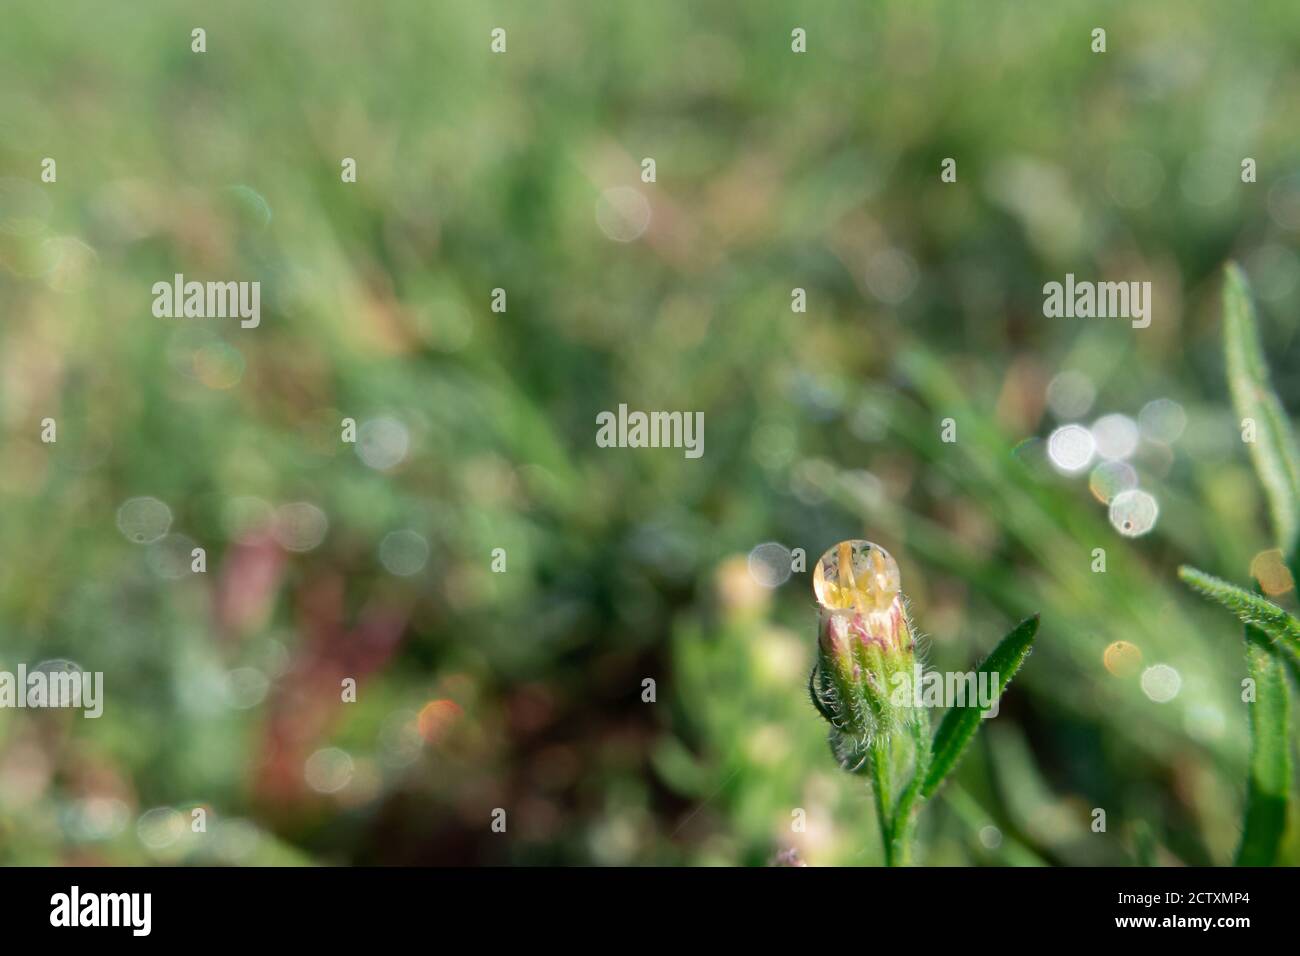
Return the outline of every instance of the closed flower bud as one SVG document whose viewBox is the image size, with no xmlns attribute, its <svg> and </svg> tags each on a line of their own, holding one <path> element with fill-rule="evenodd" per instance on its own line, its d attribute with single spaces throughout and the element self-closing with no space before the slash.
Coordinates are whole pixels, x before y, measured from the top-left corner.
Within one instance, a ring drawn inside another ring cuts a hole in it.
<svg viewBox="0 0 1300 956">
<path fill-rule="evenodd" d="M 819 606 L 819 658 L 809 683 L 813 702 L 831 724 L 831 744 L 839 761 L 849 767 L 865 758 L 866 749 L 878 735 L 889 736 L 914 718 L 911 684 L 914 664 L 914 640 L 901 593 L 897 562 L 881 547 L 865 540 L 844 541 L 825 553 L 814 569 L 814 590 Z"/>
</svg>

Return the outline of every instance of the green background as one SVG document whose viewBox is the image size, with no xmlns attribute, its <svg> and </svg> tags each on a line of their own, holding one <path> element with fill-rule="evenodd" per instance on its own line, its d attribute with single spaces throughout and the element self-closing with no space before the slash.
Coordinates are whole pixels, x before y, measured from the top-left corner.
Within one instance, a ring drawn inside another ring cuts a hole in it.
<svg viewBox="0 0 1300 956">
<path fill-rule="evenodd" d="M 771 590 L 754 583 L 744 556 L 768 540 L 817 556 L 841 538 L 869 537 L 893 553 L 932 667 L 967 670 L 1022 616 L 1043 614 L 1036 650 L 948 788 L 922 820 L 920 863 L 1226 863 L 1238 838 L 1248 742 L 1240 628 L 1180 588 L 1173 570 L 1185 560 L 1240 583 L 1272 539 L 1222 375 L 1219 268 L 1236 257 L 1253 280 L 1275 382 L 1287 407 L 1298 408 L 1300 8 L 1288 3 L 720 2 L 18 3 L 0 9 L 0 670 L 61 658 L 106 675 L 105 715 L 0 710 L 0 863 L 453 863 L 765 864 L 790 848 L 811 864 L 879 862 L 869 792 L 834 766 L 806 690 L 817 625 L 807 572 Z M 1166 398 L 1183 407 L 1188 425 L 1172 444 L 1144 441 L 1132 464 L 1162 510 L 1150 535 L 1122 538 L 1087 483 L 1046 466 L 1042 441 L 1059 424 L 1046 390 L 1061 371 L 1080 372 L 1096 390 L 1083 422 Z M 1153 324 L 1043 318 L 1042 285 L 1065 276 L 1154 283 Z M 152 283 L 186 278 L 261 281 L 262 325 L 152 316 Z M 594 416 L 618 407 L 704 412 L 705 454 L 596 447 Z M 1120 639 L 1181 674 L 1179 696 L 1161 704 L 1103 666 L 1103 650 Z M 396 468 L 373 469 L 339 436 L 342 418 L 401 422 L 410 451 Z M 118 508 L 139 495 L 166 502 L 177 538 L 139 546 L 118 530 Z M 329 520 L 323 542 L 301 554 L 276 545 L 274 514 L 287 503 L 312 502 Z M 635 242 L 613 241 L 602 227 L 617 189 L 639 191 L 651 217 Z M 410 577 L 386 571 L 380 542 L 403 529 L 428 542 L 428 563 Z M 168 549 L 206 548 L 208 572 L 168 577 Z M 340 676 L 358 679 L 358 702 L 339 702 Z M 358 182 L 340 182 L 341 158 L 357 159 Z M 492 28 L 507 29 L 507 53 L 489 51 Z M 1242 158 L 1258 161 L 1258 183 L 1241 183 Z M 957 158 L 957 183 L 939 181 L 943 158 Z M 192 28 L 207 29 L 207 53 L 190 52 Z M 42 158 L 57 159 L 57 183 L 40 182 Z M 207 809 L 207 833 L 190 832 L 193 808 Z M 807 30 L 808 53 L 791 53 L 793 28 Z M 40 442 L 43 418 L 57 420 L 57 443 Z M 492 289 L 507 289 L 508 311 L 490 311 Z M 1090 52 L 1094 27 L 1107 29 L 1107 52 Z M 657 183 L 641 182 L 642 158 L 656 159 Z M 791 312 L 794 287 L 807 290 L 807 313 Z"/>
</svg>

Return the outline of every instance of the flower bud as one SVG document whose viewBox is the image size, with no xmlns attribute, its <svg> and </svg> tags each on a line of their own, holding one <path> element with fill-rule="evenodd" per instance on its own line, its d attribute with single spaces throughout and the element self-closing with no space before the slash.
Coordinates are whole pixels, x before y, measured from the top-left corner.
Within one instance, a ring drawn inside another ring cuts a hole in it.
<svg viewBox="0 0 1300 956">
<path fill-rule="evenodd" d="M 877 735 L 889 736 L 914 718 L 911 688 L 915 644 L 900 588 L 900 574 L 895 560 L 882 548 L 864 539 L 841 542 L 822 556 L 814 570 L 814 590 L 819 606 L 819 661 L 811 676 L 810 691 L 814 704 L 832 725 L 831 742 L 838 758 L 846 765 L 859 761 Z"/>
</svg>

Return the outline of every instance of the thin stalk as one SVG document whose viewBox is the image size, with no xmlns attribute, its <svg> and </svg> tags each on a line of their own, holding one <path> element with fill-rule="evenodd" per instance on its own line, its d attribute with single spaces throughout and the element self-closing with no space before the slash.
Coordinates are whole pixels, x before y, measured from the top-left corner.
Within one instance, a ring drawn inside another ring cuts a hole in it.
<svg viewBox="0 0 1300 956">
<path fill-rule="evenodd" d="M 910 865 L 912 845 L 915 827 L 916 811 L 919 807 L 918 798 L 929 768 L 931 749 L 928 713 L 922 708 L 912 726 L 912 737 L 915 755 L 912 777 L 900 797 L 895 810 L 890 833 L 891 855 L 897 865 Z"/>
<path fill-rule="evenodd" d="M 871 759 L 872 783 L 878 824 L 885 856 L 885 866 L 895 866 L 892 835 L 892 789 L 891 785 L 892 771 L 891 751 L 888 739 L 878 733 L 871 743 Z"/>
</svg>

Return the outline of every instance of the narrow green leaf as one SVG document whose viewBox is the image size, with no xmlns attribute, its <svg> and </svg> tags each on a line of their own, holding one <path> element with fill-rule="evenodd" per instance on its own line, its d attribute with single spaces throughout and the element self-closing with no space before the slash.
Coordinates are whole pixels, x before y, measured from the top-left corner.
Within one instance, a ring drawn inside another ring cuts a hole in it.
<svg viewBox="0 0 1300 956">
<path fill-rule="evenodd" d="M 946 713 L 934 738 L 930 765 L 922 792 L 924 798 L 930 798 L 955 767 L 980 725 L 983 708 L 976 706 L 953 707 Z M 997 646 L 977 670 L 977 674 L 992 674 L 997 676 L 997 697 L 998 699 L 1030 651 L 1039 625 L 1039 615 L 1035 615 L 1018 624 Z"/>
<path fill-rule="evenodd" d="M 1300 450 L 1286 414 L 1271 384 L 1261 345 L 1255 312 L 1246 278 L 1239 266 L 1231 262 L 1226 269 L 1224 289 L 1224 332 L 1227 375 L 1236 415 L 1254 421 L 1255 441 L 1247 444 L 1254 465 L 1267 496 L 1276 538 L 1289 563 L 1296 557 L 1297 533 L 1300 529 Z"/>
<path fill-rule="evenodd" d="M 1133 828 L 1134 855 L 1136 865 L 1142 867 L 1153 867 L 1157 865 L 1157 840 L 1150 824 L 1144 820 L 1137 820 Z"/>
<path fill-rule="evenodd" d="M 1258 595 L 1191 567 L 1183 566 L 1179 568 L 1179 577 L 1196 591 L 1227 608 L 1245 624 L 1260 631 L 1300 661 L 1300 622 L 1283 608 Z"/>
<path fill-rule="evenodd" d="M 1250 706 L 1251 750 L 1246 812 L 1236 863 L 1243 867 L 1275 864 L 1285 829 L 1292 776 L 1289 737 L 1289 696 L 1284 663 L 1295 669 L 1300 660 L 1300 620 L 1261 596 L 1187 567 L 1180 569 L 1180 577 L 1193 588 L 1231 610 L 1244 623 L 1248 664 L 1256 695 Z M 1294 575 L 1300 572 L 1300 450 L 1283 407 L 1271 385 L 1247 281 L 1235 262 L 1227 267 L 1224 291 L 1225 354 L 1230 388 L 1237 415 L 1254 421 L 1255 440 L 1247 446 L 1267 497 L 1276 539 Z"/>
<path fill-rule="evenodd" d="M 1261 631 L 1246 625 L 1246 646 L 1250 674 L 1255 686 L 1255 700 L 1248 705 L 1251 734 L 1251 754 L 1244 828 L 1236 859 L 1237 866 L 1270 866 L 1276 863 L 1285 830 L 1290 786 L 1292 778 L 1290 750 L 1288 743 L 1289 709 L 1289 692 L 1283 666 L 1275 648 Z"/>
</svg>

